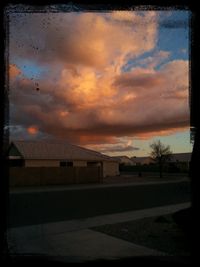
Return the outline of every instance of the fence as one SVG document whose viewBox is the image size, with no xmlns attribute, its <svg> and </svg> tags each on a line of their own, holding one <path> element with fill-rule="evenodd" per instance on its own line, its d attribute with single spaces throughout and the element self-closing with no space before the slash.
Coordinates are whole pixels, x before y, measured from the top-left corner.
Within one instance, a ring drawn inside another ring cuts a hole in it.
<svg viewBox="0 0 200 267">
<path fill-rule="evenodd" d="M 101 167 L 43 167 L 9 167 L 9 182 L 11 187 L 22 186 L 32 186 L 55 185 L 79 184 L 85 183 L 96 183 L 102 181 L 102 172 Z"/>
</svg>

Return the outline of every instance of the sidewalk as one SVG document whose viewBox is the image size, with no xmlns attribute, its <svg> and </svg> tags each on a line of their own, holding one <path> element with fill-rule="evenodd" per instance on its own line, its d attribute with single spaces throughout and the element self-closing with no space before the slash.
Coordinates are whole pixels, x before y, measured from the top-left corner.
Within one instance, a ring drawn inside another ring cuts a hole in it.
<svg viewBox="0 0 200 267">
<path fill-rule="evenodd" d="M 135 244 L 106 234 L 91 230 L 92 227 L 108 224 L 112 224 L 131 221 L 139 219 L 168 214 L 172 213 L 190 206 L 190 203 L 183 203 L 181 204 L 159 207 L 149 209 L 112 214 L 77 220 L 72 220 L 54 223 L 43 224 L 24 227 L 12 228 L 8 230 L 8 240 L 10 252 L 11 254 L 38 255 L 44 255 L 62 262 L 81 262 L 98 260 L 102 259 L 106 260 L 127 258 L 131 257 L 156 256 L 166 256 L 167 254 L 159 251 Z"/>
</svg>

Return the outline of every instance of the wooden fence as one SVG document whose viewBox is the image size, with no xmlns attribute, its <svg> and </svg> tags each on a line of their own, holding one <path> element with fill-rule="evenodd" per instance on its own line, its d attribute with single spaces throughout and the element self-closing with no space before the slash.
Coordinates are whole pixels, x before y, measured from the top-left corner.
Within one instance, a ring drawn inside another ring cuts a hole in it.
<svg viewBox="0 0 200 267">
<path fill-rule="evenodd" d="M 33 186 L 54 185 L 80 184 L 85 183 L 97 183 L 102 181 L 102 171 L 101 167 L 93 167 L 87 167 L 9 167 L 9 183 L 11 187 L 22 186 Z"/>
</svg>

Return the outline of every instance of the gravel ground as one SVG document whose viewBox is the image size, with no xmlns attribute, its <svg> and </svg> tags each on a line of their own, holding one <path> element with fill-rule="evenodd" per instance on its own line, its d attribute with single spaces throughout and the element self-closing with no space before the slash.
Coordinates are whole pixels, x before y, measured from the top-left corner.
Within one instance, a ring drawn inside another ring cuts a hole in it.
<svg viewBox="0 0 200 267">
<path fill-rule="evenodd" d="M 174 221 L 171 214 L 167 215 L 147 218 L 126 222 L 114 224 L 108 224 L 103 226 L 93 227 L 92 230 L 98 231 L 121 239 L 154 249 L 167 253 L 170 256 L 190 256 L 191 252 L 187 236 L 177 225 Z"/>
</svg>

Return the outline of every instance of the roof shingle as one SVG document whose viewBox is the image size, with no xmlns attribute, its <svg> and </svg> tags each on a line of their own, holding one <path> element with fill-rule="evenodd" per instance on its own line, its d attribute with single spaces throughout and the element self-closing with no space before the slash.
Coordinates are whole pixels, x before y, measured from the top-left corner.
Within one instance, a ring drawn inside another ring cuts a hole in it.
<svg viewBox="0 0 200 267">
<path fill-rule="evenodd" d="M 44 159 L 71 160 L 82 160 L 103 161 L 101 160 L 108 161 L 117 161 L 117 160 L 113 158 L 95 151 L 91 150 L 68 143 L 55 143 L 51 142 L 51 143 L 40 141 L 42 142 L 32 141 L 12 141 L 12 142 L 17 148 L 22 155 L 24 159 Z"/>
</svg>

